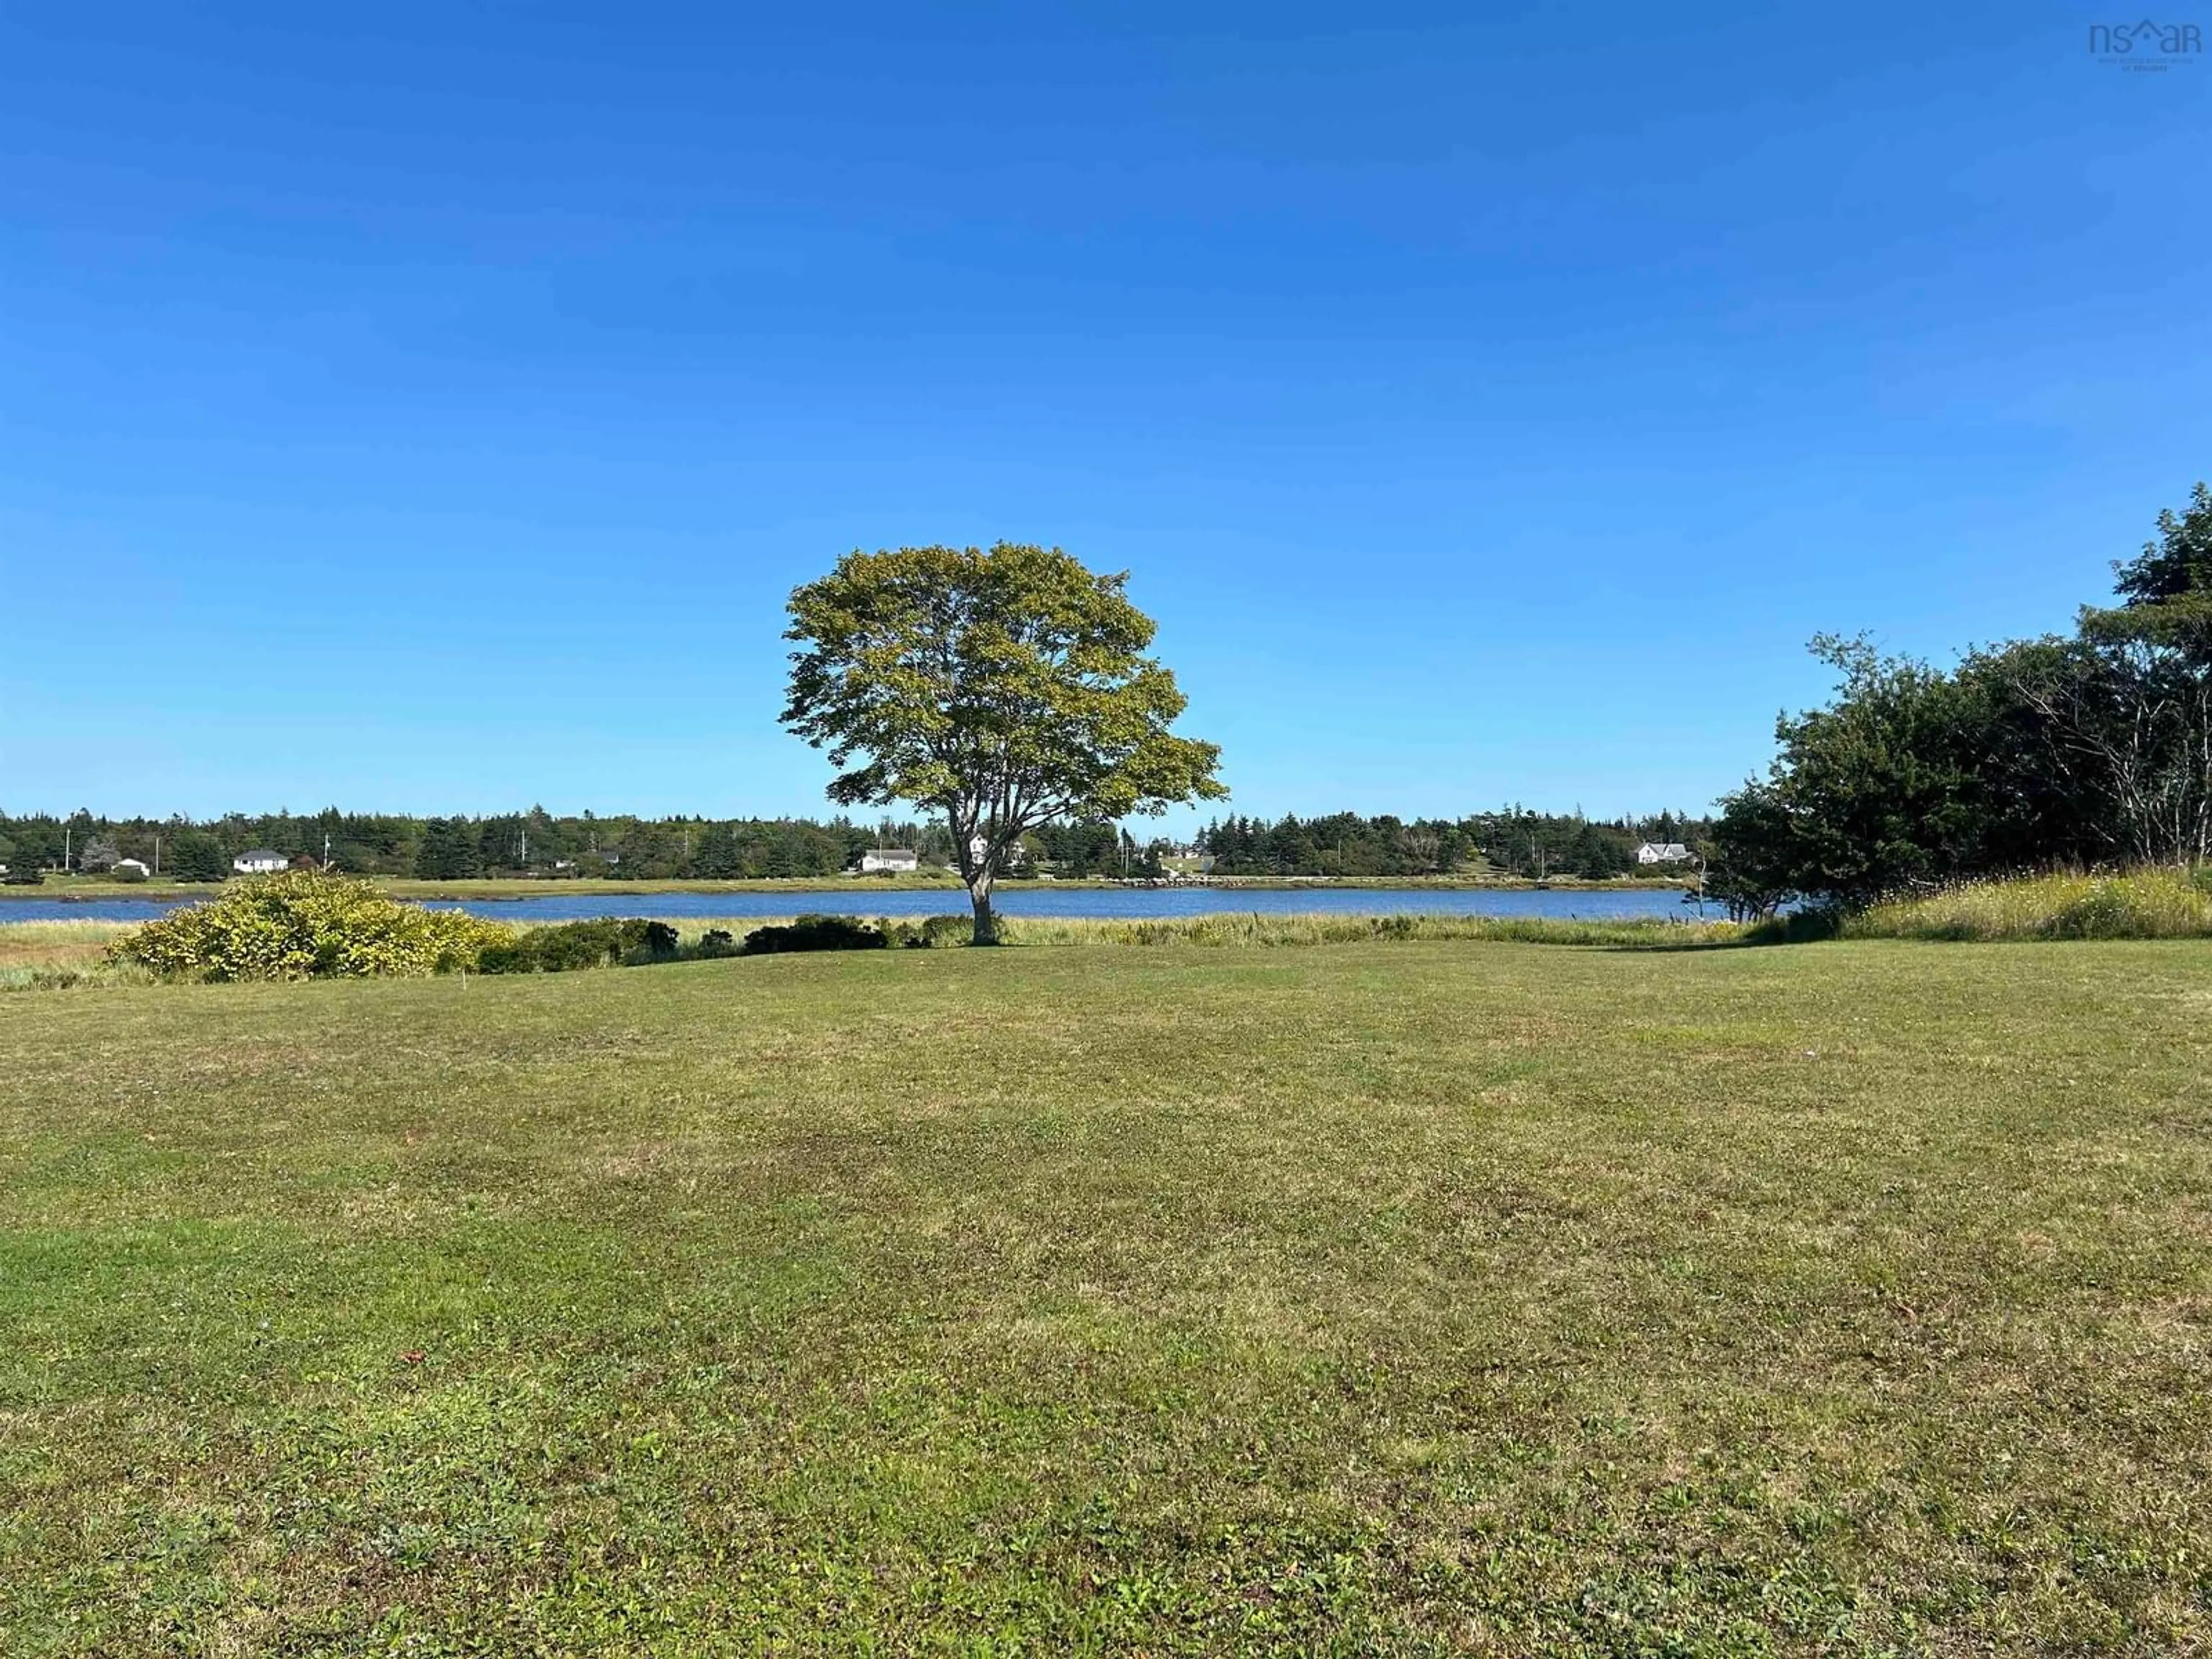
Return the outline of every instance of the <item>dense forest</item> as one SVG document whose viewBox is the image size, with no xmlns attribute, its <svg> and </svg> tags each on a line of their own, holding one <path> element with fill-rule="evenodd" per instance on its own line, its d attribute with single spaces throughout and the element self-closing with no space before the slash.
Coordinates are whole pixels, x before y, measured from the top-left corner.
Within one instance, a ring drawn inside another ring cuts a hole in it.
<svg viewBox="0 0 2212 1659">
<path fill-rule="evenodd" d="M 0 863 L 17 871 L 131 872 L 133 862 L 172 880 L 222 880 L 237 854 L 262 848 L 351 872 L 444 879 L 512 877 L 647 879 L 829 877 L 851 868 L 871 846 L 914 848 L 926 864 L 950 864 L 950 840 L 942 823 L 679 818 L 552 815 L 543 810 L 480 817 L 347 813 L 333 808 L 313 814 L 231 815 L 211 820 L 0 815 Z M 1644 840 L 1702 847 L 1708 825 L 1673 813 L 1607 823 L 1513 807 L 1449 821 L 1343 814 L 1274 822 L 1232 816 L 1207 824 L 1189 848 L 1104 823 L 1050 824 L 1024 841 L 1018 866 L 1064 876 L 1158 876 L 1207 857 L 1218 874 L 1370 877 L 1434 875 L 1486 869 L 1541 879 L 1566 874 L 1601 879 L 1636 870 L 1635 847 Z"/>
<path fill-rule="evenodd" d="M 0 816 L 0 861 L 16 870 L 68 867 L 97 873 L 132 860 L 176 880 L 222 879 L 237 854 L 262 848 L 359 873 L 453 878 L 517 876 L 647 878 L 827 876 L 841 872 L 879 841 L 943 855 L 950 851 L 942 828 L 904 823 L 862 826 L 848 820 L 669 818 L 553 815 L 543 810 L 480 817 L 347 813 L 332 807 L 316 814 L 234 814 L 210 821 L 106 818 L 82 811 L 69 817 Z"/>
<path fill-rule="evenodd" d="M 1212 856 L 1216 873 L 1363 877 L 1447 874 L 1477 866 L 1534 880 L 1569 875 L 1598 881 L 1638 872 L 1637 849 L 1641 843 L 1685 843 L 1695 856 L 1710 829 L 1706 822 L 1665 811 L 1649 817 L 1605 822 L 1514 806 L 1453 820 L 1364 817 L 1349 812 L 1303 820 L 1288 816 L 1275 823 L 1232 817 L 1208 824 L 1197 839 L 1198 851 Z"/>
</svg>

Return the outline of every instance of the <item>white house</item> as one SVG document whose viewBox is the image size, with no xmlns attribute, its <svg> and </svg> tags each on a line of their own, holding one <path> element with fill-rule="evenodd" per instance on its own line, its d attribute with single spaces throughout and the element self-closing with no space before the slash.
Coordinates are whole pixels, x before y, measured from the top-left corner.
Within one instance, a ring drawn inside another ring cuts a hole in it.
<svg viewBox="0 0 2212 1659">
<path fill-rule="evenodd" d="M 1685 844 L 1678 842 L 1657 843 L 1646 842 L 1639 845 L 1637 850 L 1637 860 L 1641 866 L 1666 863 L 1679 863 L 1690 861 L 1693 855 Z"/>
<path fill-rule="evenodd" d="M 149 866 L 143 861 L 131 858 L 120 858 L 112 867 L 113 875 L 128 878 L 147 878 L 151 873 Z"/>
<path fill-rule="evenodd" d="M 289 856 L 280 852 L 265 848 L 248 851 L 235 857 L 233 861 L 234 872 L 242 874 L 268 874 L 289 869 L 290 863 Z"/>
<path fill-rule="evenodd" d="M 907 848 L 881 848 L 863 851 L 859 867 L 863 873 L 882 872 L 910 873 L 918 868 L 918 855 L 915 850 Z"/>
</svg>

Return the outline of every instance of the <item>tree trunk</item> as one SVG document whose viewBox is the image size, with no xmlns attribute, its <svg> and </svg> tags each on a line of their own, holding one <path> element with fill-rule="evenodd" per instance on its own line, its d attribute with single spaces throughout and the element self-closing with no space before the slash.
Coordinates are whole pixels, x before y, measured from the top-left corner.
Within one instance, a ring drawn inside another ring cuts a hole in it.
<svg viewBox="0 0 2212 1659">
<path fill-rule="evenodd" d="M 969 883 L 974 922 L 971 943 L 977 946 L 995 945 L 1000 943 L 995 916 L 991 903 L 992 880 L 988 874 L 980 874 Z"/>
</svg>

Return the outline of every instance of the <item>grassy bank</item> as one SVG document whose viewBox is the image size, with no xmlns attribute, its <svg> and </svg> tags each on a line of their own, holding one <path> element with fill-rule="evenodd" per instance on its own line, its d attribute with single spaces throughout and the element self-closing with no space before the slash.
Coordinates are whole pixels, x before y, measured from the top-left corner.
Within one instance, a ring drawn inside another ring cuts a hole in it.
<svg viewBox="0 0 2212 1659">
<path fill-rule="evenodd" d="M 1142 920 L 1001 917 L 1003 942 L 1015 947 L 1125 946 L 1282 947 L 1366 943 L 1472 941 L 1635 948 L 1667 948 L 1733 943 L 1746 933 L 1733 923 L 1665 921 L 1583 921 L 1569 919 L 1422 915 L 1219 914 Z M 101 921 L 8 923 L 0 918 L 0 989 L 70 988 L 104 983 L 143 983 L 146 973 L 106 960 L 107 948 L 132 933 L 137 924 Z M 966 920 L 951 915 L 934 927 L 917 918 L 860 918 L 888 931 L 894 943 L 964 944 Z M 757 928 L 788 923 L 796 917 L 685 918 L 673 921 L 684 954 L 696 953 L 704 935 L 718 929 L 740 939 Z M 525 929 L 563 924 L 522 921 Z"/>
<path fill-rule="evenodd" d="M 2185 871 L 2146 870 L 2112 875 L 2061 873 L 1968 884 L 1926 897 L 1880 905 L 1849 920 L 1844 927 L 1847 937 L 1997 942 L 2041 939 L 2212 939 L 2212 890 L 2203 878 Z"/>
<path fill-rule="evenodd" d="M 148 975 L 106 963 L 107 947 L 129 931 L 130 924 L 104 921 L 37 921 L 16 923 L 0 922 L 0 990 L 97 982 L 143 982 Z"/>
<path fill-rule="evenodd" d="M 533 1653 L 883 1652 L 1811 1655 L 2197 1652 L 2212 1643 L 2212 965 L 2191 945 L 1626 952 L 1413 942 L 1310 951 L 885 951 L 514 979 L 147 988 L 0 1004 L 0 1651 L 27 1654 Z"/>
</svg>

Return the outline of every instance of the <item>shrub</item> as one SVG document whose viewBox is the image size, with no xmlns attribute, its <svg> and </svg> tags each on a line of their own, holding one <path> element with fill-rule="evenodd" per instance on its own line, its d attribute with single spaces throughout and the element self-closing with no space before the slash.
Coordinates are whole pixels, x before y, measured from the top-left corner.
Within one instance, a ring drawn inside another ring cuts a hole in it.
<svg viewBox="0 0 2212 1659">
<path fill-rule="evenodd" d="M 485 955 L 479 966 L 487 973 L 559 972 L 611 966 L 618 963 L 631 944 L 624 939 L 623 924 L 613 919 L 597 918 L 532 927 L 521 931 L 506 948 Z"/>
<path fill-rule="evenodd" d="M 973 924 L 970 917 L 945 915 L 902 921 L 886 921 L 882 926 L 888 939 L 905 948 L 951 948 L 969 945 L 972 936 Z"/>
<path fill-rule="evenodd" d="M 696 949 L 696 956 L 706 960 L 732 957 L 739 952 L 734 935 L 728 929 L 709 928 L 703 933 Z"/>
<path fill-rule="evenodd" d="M 766 926 L 751 931 L 744 940 L 739 954 L 752 955 L 800 951 L 839 951 L 886 948 L 890 941 L 883 930 L 848 917 L 811 915 L 799 916 L 791 924 Z"/>
<path fill-rule="evenodd" d="M 276 874 L 243 884 L 210 902 L 185 907 L 131 932 L 110 948 L 112 960 L 140 963 L 155 973 L 220 981 L 281 980 L 381 975 L 419 976 L 475 968 L 484 953 L 513 940 L 512 928 L 456 911 L 433 911 L 392 899 L 367 881 L 301 871 Z"/>
<path fill-rule="evenodd" d="M 26 886 L 43 884 L 46 878 L 42 868 L 27 867 L 21 869 L 10 869 L 3 877 L 0 877 L 0 884 Z"/>
<path fill-rule="evenodd" d="M 479 963 L 480 970 L 489 974 L 557 972 L 675 960 L 680 952 L 678 931 L 668 922 L 642 919 L 594 918 L 526 928 L 506 945 L 485 953 Z"/>
</svg>

